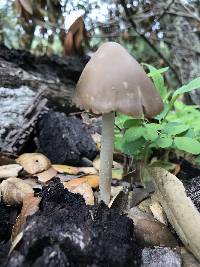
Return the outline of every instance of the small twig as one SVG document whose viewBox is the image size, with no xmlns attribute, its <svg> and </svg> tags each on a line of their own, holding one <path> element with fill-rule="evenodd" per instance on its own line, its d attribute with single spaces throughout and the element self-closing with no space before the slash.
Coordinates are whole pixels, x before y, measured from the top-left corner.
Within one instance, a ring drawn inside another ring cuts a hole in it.
<svg viewBox="0 0 200 267">
<path fill-rule="evenodd" d="M 174 3 L 175 1 L 176 0 L 172 0 L 167 6 L 162 13 L 156 20 L 159 21 L 166 15 L 166 13 Z"/>
</svg>

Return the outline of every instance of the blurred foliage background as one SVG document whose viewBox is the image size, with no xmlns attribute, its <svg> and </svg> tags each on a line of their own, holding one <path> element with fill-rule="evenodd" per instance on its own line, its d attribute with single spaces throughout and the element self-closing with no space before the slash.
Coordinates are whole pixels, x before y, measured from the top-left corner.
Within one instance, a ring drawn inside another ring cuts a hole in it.
<svg viewBox="0 0 200 267">
<path fill-rule="evenodd" d="M 116 41 L 125 46 L 132 55 L 141 62 L 149 63 L 157 67 L 169 66 L 169 70 L 166 79 L 170 87 L 182 84 L 198 76 L 200 72 L 200 1 L 196 0 L 168 0 L 164 1 L 148 0 L 86 0 L 75 1 L 63 0 L 0 0 L 0 43 L 4 44 L 10 48 L 25 49 L 30 51 L 38 55 L 45 54 L 50 55 L 54 54 L 65 55 L 88 53 L 95 51 L 102 42 L 108 41 Z M 194 97 L 190 95 L 190 100 L 199 105 L 196 94 Z"/>
</svg>

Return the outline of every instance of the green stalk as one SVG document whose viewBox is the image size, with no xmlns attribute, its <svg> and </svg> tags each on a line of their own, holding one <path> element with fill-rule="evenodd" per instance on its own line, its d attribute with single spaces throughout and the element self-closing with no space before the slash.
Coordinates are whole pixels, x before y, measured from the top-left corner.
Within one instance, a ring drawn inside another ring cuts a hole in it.
<svg viewBox="0 0 200 267">
<path fill-rule="evenodd" d="M 173 96 L 169 104 L 169 108 L 167 112 L 161 122 L 161 124 L 166 121 L 166 118 L 167 116 L 174 106 L 174 104 L 178 98 L 180 96 L 178 95 L 174 97 Z"/>
<path fill-rule="evenodd" d="M 111 189 L 112 169 L 113 158 L 114 142 L 114 130 L 115 112 L 111 112 L 102 116 L 102 129 L 101 142 L 100 163 L 100 197 L 107 205 L 110 201 Z"/>
</svg>

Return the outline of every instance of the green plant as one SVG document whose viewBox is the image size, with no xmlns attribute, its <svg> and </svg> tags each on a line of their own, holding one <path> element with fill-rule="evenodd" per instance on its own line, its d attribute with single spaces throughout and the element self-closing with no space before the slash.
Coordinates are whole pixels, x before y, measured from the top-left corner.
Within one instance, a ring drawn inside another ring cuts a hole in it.
<svg viewBox="0 0 200 267">
<path fill-rule="evenodd" d="M 140 119 L 135 119 L 129 116 L 119 114 L 116 119 L 115 140 L 115 145 L 116 149 L 120 150 L 129 155 L 134 156 L 135 160 L 140 161 L 143 172 L 149 161 L 150 156 L 155 149 L 163 149 L 165 161 L 168 161 L 168 157 L 169 151 L 181 151 L 195 155 L 200 155 L 200 123 L 199 125 L 200 112 L 197 106 L 190 106 L 183 103 L 179 100 L 180 96 L 187 92 L 200 88 L 200 77 L 193 80 L 186 85 L 183 86 L 172 92 L 168 90 L 165 84 L 164 79 L 162 74 L 168 70 L 168 68 L 156 69 L 150 65 L 144 64 L 150 71 L 147 75 L 152 78 L 155 86 L 163 100 L 164 104 L 164 110 L 152 120 Z M 144 178 L 145 174 L 141 173 L 142 177 Z M 196 158 L 199 160 L 200 156 Z"/>
</svg>

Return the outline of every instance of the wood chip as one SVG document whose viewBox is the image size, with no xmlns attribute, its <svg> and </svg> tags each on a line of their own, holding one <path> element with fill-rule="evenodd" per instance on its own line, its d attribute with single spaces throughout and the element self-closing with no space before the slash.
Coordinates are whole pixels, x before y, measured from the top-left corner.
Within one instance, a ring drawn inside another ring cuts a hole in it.
<svg viewBox="0 0 200 267">
<path fill-rule="evenodd" d="M 62 165 L 54 164 L 51 166 L 59 173 L 66 173 L 74 175 L 77 175 L 78 173 L 93 174 L 97 174 L 97 170 L 93 167 L 75 167 L 66 165 Z"/>
<path fill-rule="evenodd" d="M 34 174 L 42 172 L 50 168 L 51 164 L 51 163 L 47 157 L 42 154 L 38 153 L 26 153 L 24 154 L 23 154 L 16 159 L 16 162 L 22 166 L 26 172 L 30 174 Z"/>
<path fill-rule="evenodd" d="M 156 219 L 162 223 L 166 225 L 168 224 L 167 221 L 166 215 L 162 207 L 159 203 L 160 202 L 156 202 L 154 201 L 149 205 L 151 206 L 149 206 L 152 213 L 155 219 Z"/>
<path fill-rule="evenodd" d="M 82 195 L 85 200 L 86 205 L 94 205 L 94 196 L 93 191 L 91 187 L 88 183 L 83 183 L 75 187 L 70 187 L 66 188 L 71 192 L 74 193 L 78 193 Z"/>
<path fill-rule="evenodd" d="M 46 183 L 52 179 L 52 178 L 56 176 L 57 172 L 53 167 L 50 167 L 49 169 L 43 172 L 36 174 L 37 178 L 38 176 L 38 181 L 42 183 Z"/>
<path fill-rule="evenodd" d="M 5 180 L 0 184 L 0 188 L 2 197 L 4 203 L 11 205 L 19 204 L 22 203 L 23 200 L 27 193 L 28 194 L 33 194 L 34 192 L 31 186 L 28 184 L 23 180 L 19 178 L 13 177 L 12 177 Z"/>
<path fill-rule="evenodd" d="M 4 179 L 6 178 L 18 176 L 18 173 L 22 170 L 22 166 L 21 166 L 18 164 L 8 164 L 10 165 L 6 165 L 0 166 L 0 179 Z"/>
<path fill-rule="evenodd" d="M 63 183 L 65 188 L 75 187 L 83 183 L 87 183 L 93 188 L 97 188 L 99 185 L 99 176 L 95 175 L 87 175 L 80 178 L 77 178 Z"/>
</svg>

